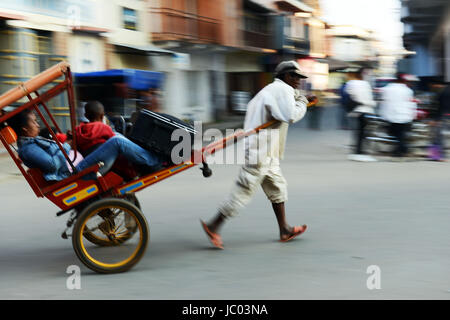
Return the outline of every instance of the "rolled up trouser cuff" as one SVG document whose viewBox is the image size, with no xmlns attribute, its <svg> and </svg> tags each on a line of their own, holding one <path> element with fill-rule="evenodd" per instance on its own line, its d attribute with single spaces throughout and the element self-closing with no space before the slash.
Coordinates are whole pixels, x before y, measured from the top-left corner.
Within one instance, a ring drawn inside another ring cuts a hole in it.
<svg viewBox="0 0 450 320">
<path fill-rule="evenodd" d="M 280 196 L 278 197 L 270 199 L 269 197 L 269 201 L 274 204 L 277 204 L 287 202 L 288 198 L 287 196 Z"/>
<path fill-rule="evenodd" d="M 287 184 L 281 172 L 279 165 L 272 166 L 265 166 L 257 168 L 243 166 L 241 169 L 239 175 L 228 197 L 219 207 L 219 211 L 227 218 L 236 216 L 239 210 L 241 209 L 250 202 L 257 188 L 261 185 L 268 199 L 273 203 L 281 203 L 287 201 Z"/>
</svg>

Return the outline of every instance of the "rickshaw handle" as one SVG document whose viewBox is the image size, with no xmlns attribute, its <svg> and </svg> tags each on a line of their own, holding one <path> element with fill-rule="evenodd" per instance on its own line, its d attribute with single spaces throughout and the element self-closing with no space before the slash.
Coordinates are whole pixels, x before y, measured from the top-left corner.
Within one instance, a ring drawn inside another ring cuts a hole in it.
<svg viewBox="0 0 450 320">
<path fill-rule="evenodd" d="M 214 153 L 218 150 L 225 149 L 227 141 L 232 139 L 236 141 L 237 139 L 245 137 L 251 135 L 260 131 L 261 130 L 271 126 L 277 122 L 277 120 L 272 120 L 260 126 L 247 132 L 239 131 L 225 138 L 220 141 L 214 142 L 203 148 L 201 153 L 202 157 L 202 163 L 203 165 L 201 169 L 204 177 L 206 178 L 212 176 L 212 171 L 206 162 L 206 156 Z"/>
</svg>

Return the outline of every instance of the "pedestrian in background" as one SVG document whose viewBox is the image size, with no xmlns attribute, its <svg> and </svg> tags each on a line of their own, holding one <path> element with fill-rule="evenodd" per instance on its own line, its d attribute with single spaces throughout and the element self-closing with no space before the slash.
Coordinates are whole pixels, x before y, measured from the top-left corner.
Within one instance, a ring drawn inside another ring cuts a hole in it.
<svg viewBox="0 0 450 320">
<path fill-rule="evenodd" d="M 349 114 L 350 117 L 355 117 L 357 120 L 357 125 L 355 137 L 355 148 L 354 153 L 348 156 L 348 160 L 367 162 L 376 161 L 376 159 L 366 154 L 365 153 L 363 142 L 366 136 L 366 128 L 368 123 L 367 116 L 369 114 L 374 114 L 374 107 L 377 105 L 373 98 L 372 89 L 368 81 L 363 80 L 364 68 L 360 68 L 354 75 L 355 79 L 348 81 L 345 90 L 351 100 L 353 100 L 352 105 L 355 106 Z"/>
<path fill-rule="evenodd" d="M 316 103 L 312 106 L 308 108 L 309 120 L 309 128 L 315 130 L 320 130 L 321 128 L 321 124 L 322 114 L 324 111 L 324 106 L 323 102 L 325 99 L 324 100 L 323 90 L 311 90 L 312 95 L 317 97 L 317 103 Z"/>
<path fill-rule="evenodd" d="M 137 110 L 131 114 L 130 119 L 130 123 L 133 124 L 136 122 L 139 111 L 143 109 L 155 112 L 161 112 L 160 105 L 159 96 L 160 98 L 160 91 L 157 89 L 151 88 L 146 91 L 141 91 L 138 93 L 139 97 L 137 105 Z"/>
<path fill-rule="evenodd" d="M 306 225 L 292 227 L 287 223 L 285 215 L 285 203 L 287 199 L 287 188 L 286 181 L 282 174 L 279 161 L 283 156 L 288 127 L 289 123 L 297 122 L 304 117 L 309 102 L 316 99 L 312 96 L 307 98 L 299 94 L 298 87 L 302 78 L 306 78 L 300 70 L 298 63 L 294 61 L 284 61 L 279 64 L 275 71 L 275 80 L 264 88 L 249 102 L 246 114 L 244 127 L 245 131 L 251 130 L 273 119 L 279 121 L 269 130 L 278 130 L 279 134 L 272 136 L 270 132 L 263 136 L 267 138 L 266 148 L 261 148 L 261 135 L 253 135 L 248 137 L 245 146 L 246 163 L 241 167 L 239 175 L 229 196 L 219 208 L 217 215 L 207 224 L 202 221 L 202 225 L 209 239 L 215 247 L 223 249 L 223 243 L 219 231 L 227 219 L 236 215 L 238 210 L 246 205 L 251 199 L 257 187 L 261 186 L 272 205 L 278 224 L 280 235 L 280 241 L 285 242 L 290 240 L 303 233 L 307 229 Z"/>
<path fill-rule="evenodd" d="M 349 96 L 346 90 L 347 85 L 348 81 L 352 80 L 351 72 L 346 74 L 346 79 L 343 81 L 341 86 L 339 90 L 340 102 L 340 112 L 341 110 L 339 117 L 340 122 L 340 126 L 342 130 L 349 130 L 350 126 L 348 118 L 348 114 L 354 109 L 355 105 L 352 104 L 352 101 Z"/>
<path fill-rule="evenodd" d="M 414 97 L 414 92 L 407 85 L 406 75 L 402 73 L 397 73 L 396 80 L 383 88 L 381 93 L 382 101 L 380 108 L 380 116 L 389 123 L 390 133 L 396 138 L 398 142 L 393 154 L 394 157 L 402 157 L 406 156 L 408 152 L 407 139 L 407 134 L 416 115 L 417 109 L 417 104 L 413 101 Z"/>
</svg>

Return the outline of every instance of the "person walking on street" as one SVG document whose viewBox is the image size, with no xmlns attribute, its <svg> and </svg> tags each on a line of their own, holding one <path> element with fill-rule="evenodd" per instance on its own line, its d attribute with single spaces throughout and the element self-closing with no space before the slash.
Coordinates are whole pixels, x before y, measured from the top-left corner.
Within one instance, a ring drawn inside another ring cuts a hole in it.
<svg viewBox="0 0 450 320">
<path fill-rule="evenodd" d="M 439 94 L 437 104 L 437 109 L 432 116 L 433 120 L 431 124 L 434 130 L 433 144 L 431 148 L 431 159 L 437 161 L 445 161 L 446 157 L 445 142 L 445 138 L 443 134 L 443 131 L 446 127 L 450 118 L 450 84 L 446 84 L 442 91 Z"/>
<path fill-rule="evenodd" d="M 350 126 L 348 118 L 348 113 L 352 111 L 354 108 L 356 106 L 351 103 L 354 102 L 350 99 L 346 89 L 348 82 L 353 79 L 352 78 L 351 73 L 347 73 L 346 78 L 339 89 L 340 103 L 340 113 L 339 117 L 340 127 L 343 130 L 349 130 Z"/>
<path fill-rule="evenodd" d="M 374 114 L 374 108 L 377 104 L 373 99 L 372 89 L 369 83 L 363 79 L 364 68 L 359 68 L 355 75 L 355 79 L 348 81 L 345 89 L 349 96 L 355 106 L 353 110 L 349 114 L 350 117 L 357 117 L 358 123 L 356 133 L 356 138 L 355 153 L 348 156 L 349 160 L 367 162 L 376 161 L 376 159 L 366 154 L 362 147 L 366 136 L 367 116 L 369 114 Z"/>
<path fill-rule="evenodd" d="M 415 117 L 417 108 L 416 103 L 413 101 L 414 95 L 413 91 L 407 86 L 407 82 L 404 74 L 398 73 L 394 82 L 389 84 L 382 89 L 382 102 L 380 110 L 380 114 L 382 118 L 390 123 L 390 128 L 391 134 L 399 141 L 393 155 L 395 157 L 403 157 L 407 155 L 408 149 L 406 138 L 407 132 L 411 129 L 411 124 Z"/>
<path fill-rule="evenodd" d="M 201 221 L 203 228 L 212 244 L 216 247 L 223 249 L 223 243 L 219 232 L 226 220 L 237 215 L 238 210 L 245 206 L 251 199 L 257 187 L 261 185 L 272 206 L 278 223 L 280 235 L 280 241 L 284 242 L 289 241 L 306 231 L 306 225 L 292 227 L 286 222 L 285 205 L 287 198 L 287 186 L 280 167 L 280 160 L 283 156 L 288 127 L 289 123 L 297 122 L 304 117 L 309 102 L 316 99 L 312 96 L 307 98 L 299 94 L 298 89 L 301 78 L 307 78 L 302 73 L 297 62 L 293 61 L 284 61 L 279 64 L 275 71 L 275 80 L 264 88 L 249 102 L 245 119 L 244 130 L 247 131 L 255 128 L 273 119 L 278 120 L 266 135 L 253 135 L 246 138 L 245 151 L 245 164 L 241 167 L 239 175 L 229 196 L 219 208 L 216 216 L 208 223 Z M 266 148 L 261 147 L 263 143 L 262 138 L 266 139 Z M 275 132 L 279 134 L 270 134 Z"/>
</svg>

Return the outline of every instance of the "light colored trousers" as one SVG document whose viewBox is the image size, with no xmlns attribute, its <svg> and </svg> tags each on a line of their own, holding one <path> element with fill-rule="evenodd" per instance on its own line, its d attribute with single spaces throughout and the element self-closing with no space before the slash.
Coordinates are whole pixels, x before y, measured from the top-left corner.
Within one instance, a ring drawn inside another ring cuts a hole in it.
<svg viewBox="0 0 450 320">
<path fill-rule="evenodd" d="M 245 166 L 241 167 L 238 177 L 228 197 L 219 207 L 219 212 L 227 218 L 232 217 L 237 215 L 239 210 L 250 202 L 256 189 L 261 185 L 268 199 L 273 203 L 281 203 L 287 201 L 287 183 L 282 174 L 278 159 L 271 159 L 268 164 L 265 164 L 257 167 L 249 166 Z"/>
</svg>

